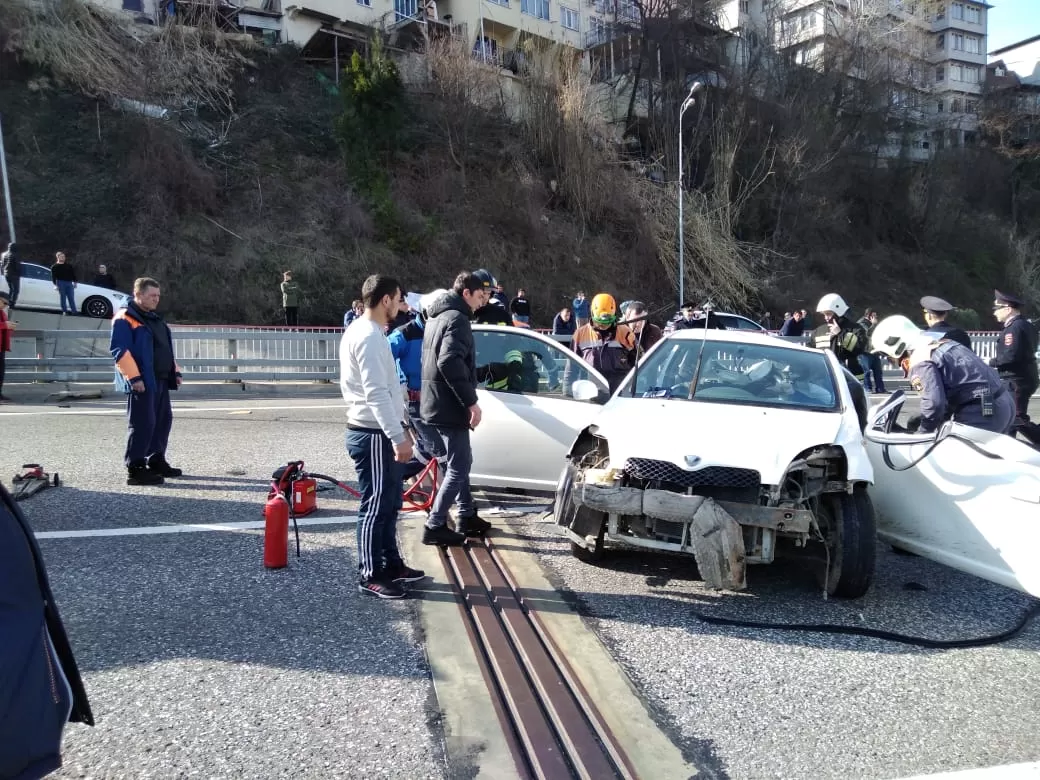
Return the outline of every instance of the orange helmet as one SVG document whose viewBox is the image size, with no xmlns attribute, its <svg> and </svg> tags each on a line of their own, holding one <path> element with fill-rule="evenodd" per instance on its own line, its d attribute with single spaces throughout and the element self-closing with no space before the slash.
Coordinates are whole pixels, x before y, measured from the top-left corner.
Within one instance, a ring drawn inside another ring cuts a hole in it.
<svg viewBox="0 0 1040 780">
<path fill-rule="evenodd" d="M 590 306 L 590 316 L 593 324 L 608 327 L 617 323 L 617 306 L 614 299 L 611 295 L 604 293 L 596 295 L 592 300 Z"/>
</svg>

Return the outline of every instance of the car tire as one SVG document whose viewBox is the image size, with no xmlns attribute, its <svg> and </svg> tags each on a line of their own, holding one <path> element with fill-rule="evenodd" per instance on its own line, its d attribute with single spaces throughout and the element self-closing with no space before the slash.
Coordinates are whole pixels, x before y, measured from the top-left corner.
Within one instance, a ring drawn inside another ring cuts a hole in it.
<svg viewBox="0 0 1040 780">
<path fill-rule="evenodd" d="M 82 314 L 87 317 L 104 319 L 112 317 L 113 312 L 113 308 L 111 303 L 108 299 L 101 296 L 91 296 L 85 300 L 81 308 Z"/>
<path fill-rule="evenodd" d="M 818 580 L 830 596 L 853 599 L 861 597 L 868 591 L 873 579 L 876 560 L 876 516 L 873 504 L 864 486 L 857 486 L 852 494 L 844 493 L 826 494 L 821 501 L 821 509 L 825 515 L 827 544 L 829 555 L 829 567 L 825 563 Z"/>
<path fill-rule="evenodd" d="M 595 535 L 596 541 L 592 551 L 572 540 L 570 547 L 572 555 L 582 561 L 592 563 L 602 560 L 605 552 L 604 537 L 607 519 L 606 513 L 597 512 L 586 507 L 576 507 L 572 499 L 574 480 L 578 468 L 569 460 L 559 480 L 555 499 L 556 522 L 582 536 Z"/>
</svg>

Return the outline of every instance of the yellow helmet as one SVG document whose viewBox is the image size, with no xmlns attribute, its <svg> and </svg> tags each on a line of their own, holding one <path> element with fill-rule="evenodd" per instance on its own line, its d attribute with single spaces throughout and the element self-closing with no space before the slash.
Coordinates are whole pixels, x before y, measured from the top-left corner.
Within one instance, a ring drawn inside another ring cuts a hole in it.
<svg viewBox="0 0 1040 780">
<path fill-rule="evenodd" d="M 590 314 L 592 322 L 597 325 L 608 326 L 615 324 L 617 321 L 617 306 L 614 298 L 610 294 L 602 293 L 596 295 L 592 300 L 590 307 Z"/>
</svg>

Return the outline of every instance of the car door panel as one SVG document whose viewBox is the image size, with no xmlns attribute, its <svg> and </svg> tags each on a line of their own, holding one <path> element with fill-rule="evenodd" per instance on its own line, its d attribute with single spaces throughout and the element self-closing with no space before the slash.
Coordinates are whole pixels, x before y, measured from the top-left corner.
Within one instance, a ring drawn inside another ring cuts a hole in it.
<svg viewBox="0 0 1040 780">
<path fill-rule="evenodd" d="M 608 387 L 605 379 L 570 352 L 551 340 L 539 334 L 507 327 L 474 326 L 478 366 L 504 362 L 508 353 L 539 353 L 550 365 L 538 360 L 538 390 L 517 391 L 478 389 L 478 401 L 482 410 L 482 422 L 471 435 L 474 457 L 471 479 L 473 484 L 494 487 L 512 487 L 549 490 L 554 489 L 567 451 L 577 435 L 602 408 L 596 403 L 579 401 L 569 396 L 574 380 L 588 379 L 604 390 Z"/>
</svg>

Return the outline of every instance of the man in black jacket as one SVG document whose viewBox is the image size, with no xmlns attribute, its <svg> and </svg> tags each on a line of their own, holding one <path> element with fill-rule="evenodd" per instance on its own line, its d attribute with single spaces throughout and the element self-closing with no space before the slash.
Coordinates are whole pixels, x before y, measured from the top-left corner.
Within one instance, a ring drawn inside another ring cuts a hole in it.
<svg viewBox="0 0 1040 780">
<path fill-rule="evenodd" d="M 50 587 L 42 555 L 33 533 L 21 511 L 4 487 L 0 485 L 0 599 L 0 738 L 0 778 L 39 778 L 55 771 L 62 766 L 61 741 L 66 723 L 73 722 L 94 725 L 94 720 L 74 656 Z"/>
<path fill-rule="evenodd" d="M 1040 425 L 1031 421 L 1028 411 L 1029 401 L 1040 385 L 1040 374 L 1035 356 L 1038 345 L 1038 335 L 1034 326 L 1020 314 L 1025 302 L 1016 295 L 1002 293 L 996 289 L 993 306 L 994 316 L 1003 327 L 997 343 L 996 353 L 989 363 L 998 373 L 1015 400 L 1017 413 L 1011 435 L 1018 433 L 1035 447 L 1040 447 Z"/>
<path fill-rule="evenodd" d="M 420 403 L 421 420 L 439 434 L 443 444 L 445 473 L 430 511 L 423 537 L 423 544 L 461 545 L 467 536 L 478 536 L 490 529 L 490 524 L 478 516 L 469 483 L 472 455 L 470 432 L 481 422 L 481 410 L 477 403 L 477 377 L 474 342 L 470 321 L 473 312 L 485 306 L 490 296 L 490 286 L 475 273 L 461 273 L 455 280 L 452 291 L 431 304 L 423 338 Z M 452 531 L 447 525 L 449 507 L 458 499 L 458 531 Z"/>
<path fill-rule="evenodd" d="M 966 331 L 954 327 L 945 321 L 949 313 L 955 307 L 943 299 L 933 296 L 925 296 L 920 299 L 925 321 L 927 325 L 926 332 L 935 334 L 939 337 L 955 341 L 970 349 L 974 349 L 971 340 Z"/>
<path fill-rule="evenodd" d="M 483 289 L 487 294 L 483 299 L 482 305 L 474 310 L 473 320 L 480 324 L 513 326 L 512 317 L 506 309 L 505 305 L 494 299 L 495 292 L 500 288 L 497 281 L 487 269 L 479 269 L 472 274 L 483 285 Z"/>
<path fill-rule="evenodd" d="M 9 304 L 12 308 L 16 305 L 20 290 L 21 266 L 21 261 L 15 242 L 10 242 L 6 251 L 0 257 L 0 269 L 8 285 L 9 298 Z"/>
</svg>

